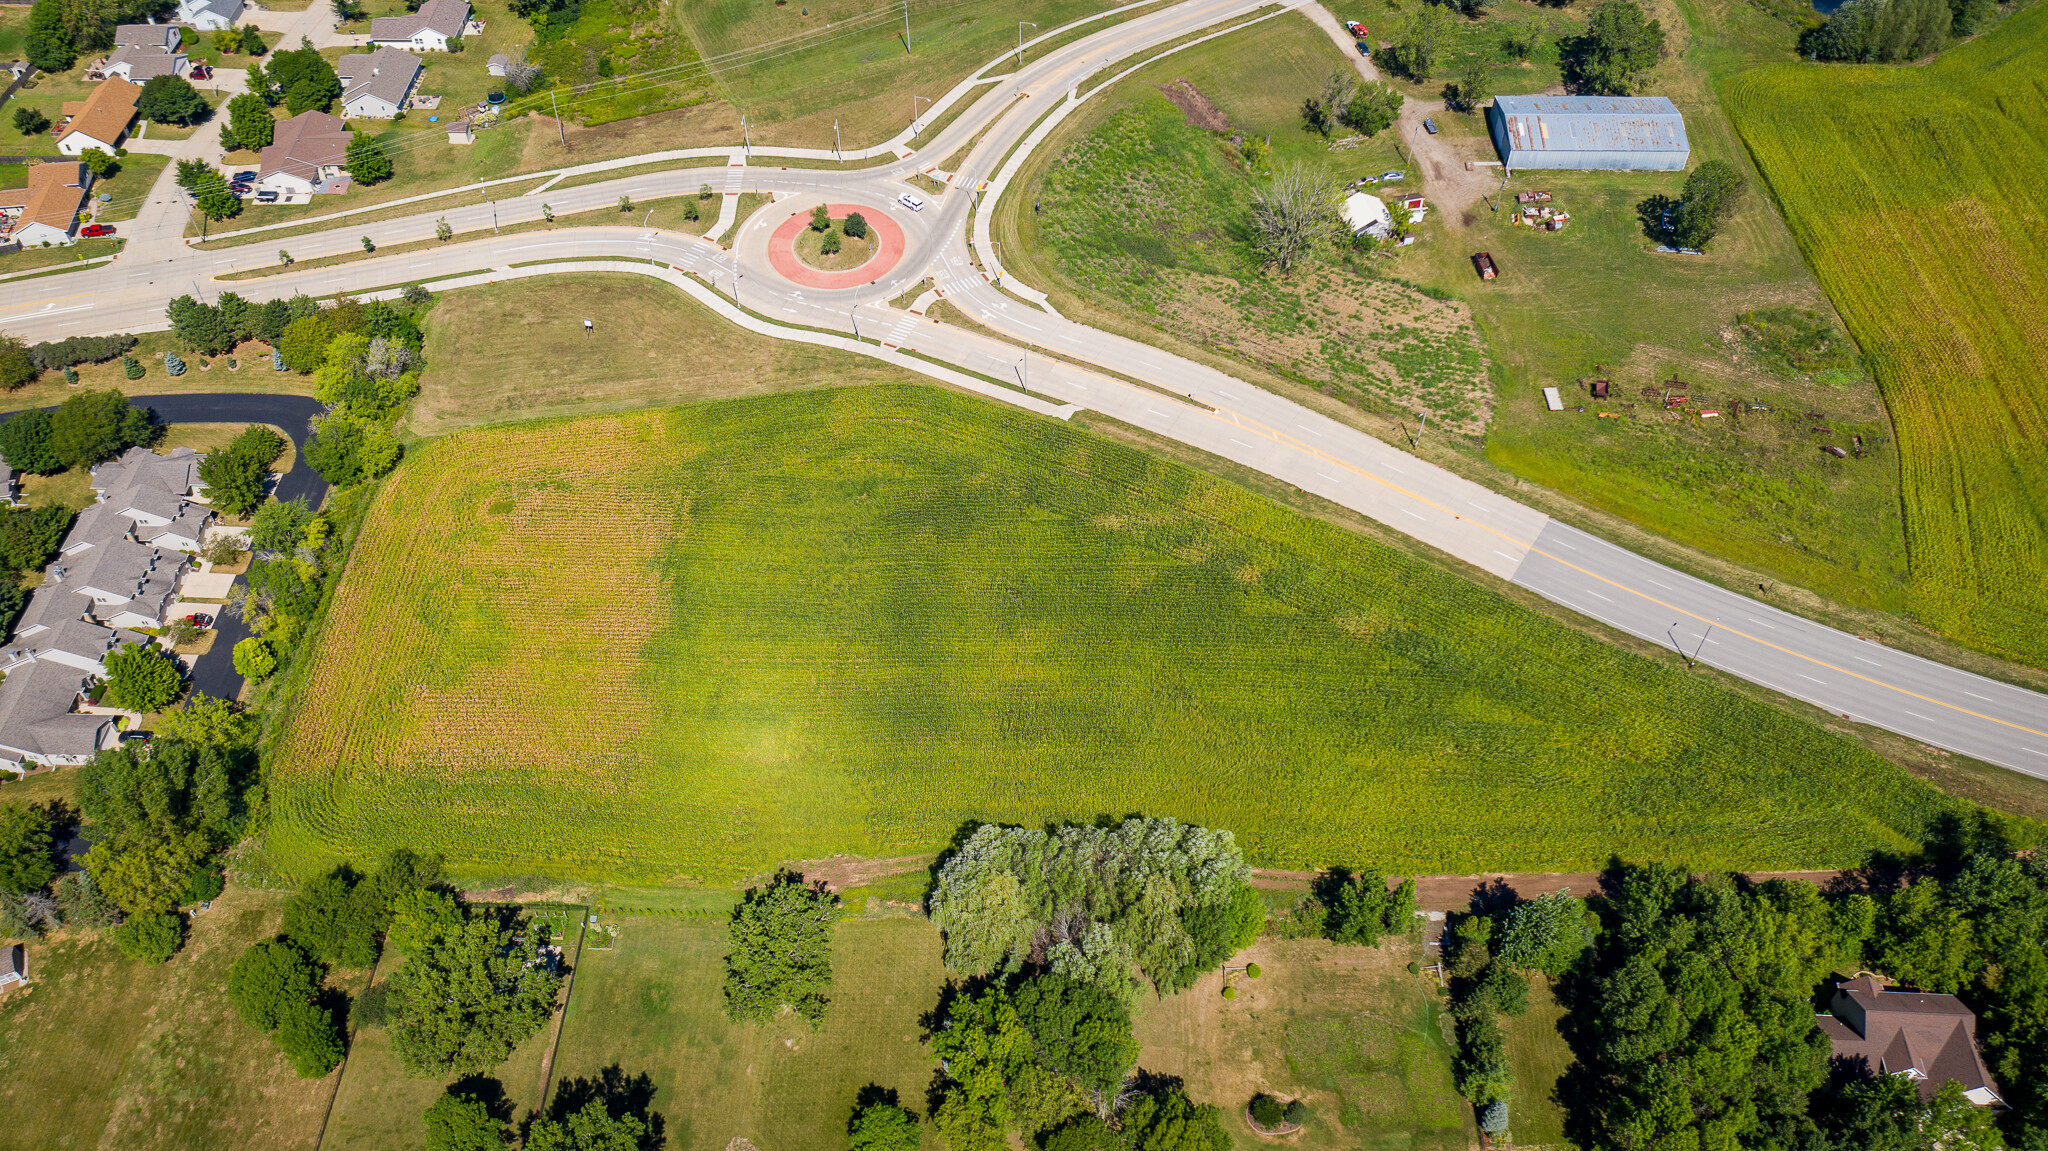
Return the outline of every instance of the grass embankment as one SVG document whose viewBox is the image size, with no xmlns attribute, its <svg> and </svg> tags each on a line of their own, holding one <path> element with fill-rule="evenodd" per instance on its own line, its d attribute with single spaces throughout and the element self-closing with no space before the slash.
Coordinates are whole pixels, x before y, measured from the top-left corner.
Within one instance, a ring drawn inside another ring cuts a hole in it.
<svg viewBox="0 0 2048 1151">
<path fill-rule="evenodd" d="M 70 934 L 28 945 L 30 988 L 0 997 L 0 1107 L 10 1118 L 0 1129 L 0 1148 L 36 1149 L 105 1146 L 138 1150 L 236 1148 L 312 1151 L 335 1079 L 298 1080 L 274 1044 L 242 1024 L 222 990 L 229 967 L 248 945 L 276 934 L 283 896 L 232 888 L 192 921 L 186 947 L 164 965 L 147 965 L 125 959 L 105 939 Z M 27 799 L 34 782 L 0 788 L 0 800 Z"/>
<path fill-rule="evenodd" d="M 1139 809 L 1235 830 L 1259 861 L 1289 866 L 1368 857 L 1405 871 L 1595 867 L 1612 853 L 1754 868 L 1854 863 L 1870 846 L 1905 844 L 1944 803 L 1935 791 L 1848 741 L 1666 665 L 1625 654 L 1431 566 L 1118 443 L 930 388 L 815 391 L 626 416 L 491 428 L 422 445 L 377 496 L 319 646 L 301 670 L 300 708 L 280 721 L 271 848 L 285 872 L 405 842 L 471 873 L 732 878 L 789 858 L 933 850 L 966 818 L 1033 820 Z M 505 836 L 507 826 L 548 826 L 547 836 Z"/>
<path fill-rule="evenodd" d="M 759 336 L 716 323 L 706 311 L 668 284 L 632 274 L 583 273 L 496 284 L 450 294 L 427 314 L 426 370 L 406 424 L 414 434 L 429 436 L 505 420 L 584 415 L 702 400 L 839 385 L 904 381 L 905 373 L 865 357 Z M 600 317 L 595 338 L 582 336 L 581 317 Z M 562 311 L 563 299 L 576 299 L 581 310 L 572 315 Z"/>
<path fill-rule="evenodd" d="M 2048 666 L 2048 517 L 2048 333 L 2039 308 L 2048 286 L 2037 243 L 2048 217 L 2048 105 L 2037 79 L 2048 67 L 2048 9 L 2033 7 L 1923 68 L 1784 66 L 1751 73 L 1729 86 L 1730 108 L 1808 256 L 1871 359 L 1897 430 L 1914 615 L 1968 645 L 2038 666 Z"/>
</svg>

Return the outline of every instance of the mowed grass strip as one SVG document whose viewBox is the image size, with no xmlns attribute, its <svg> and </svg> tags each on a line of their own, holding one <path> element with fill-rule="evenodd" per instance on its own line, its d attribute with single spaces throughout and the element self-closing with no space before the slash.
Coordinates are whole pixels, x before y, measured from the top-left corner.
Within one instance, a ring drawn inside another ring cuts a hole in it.
<svg viewBox="0 0 2048 1151">
<path fill-rule="evenodd" d="M 2048 661 L 2048 422 L 2048 325 L 2039 306 L 2048 289 L 2038 241 L 2048 224 L 2048 99 L 2038 80 L 2048 69 L 2048 11 L 2035 7 L 1923 68 L 1779 66 L 1747 74 L 1728 91 L 1730 111 L 1785 209 L 1790 226 L 1875 367 L 1897 430 L 1915 615 L 1964 643 L 2039 667 Z"/>
<path fill-rule="evenodd" d="M 887 385 L 786 394 L 629 415 L 482 429 L 425 444 L 379 492 L 297 699 L 274 743 L 272 848 L 287 872 L 406 844 L 475 873 L 730 880 L 790 858 L 934 851 L 968 818 L 1037 821 L 1137 810 L 1235 830 L 1259 863 L 1293 866 L 1370 858 L 1395 871 L 1557 870 L 1595 868 L 1613 854 L 1757 868 L 1854 864 L 1873 845 L 1904 845 L 1947 801 L 1858 746 L 1666 664 L 1628 655 L 1404 555 L 1283 509 L 1232 485 L 1073 428 L 932 388 Z"/>
</svg>

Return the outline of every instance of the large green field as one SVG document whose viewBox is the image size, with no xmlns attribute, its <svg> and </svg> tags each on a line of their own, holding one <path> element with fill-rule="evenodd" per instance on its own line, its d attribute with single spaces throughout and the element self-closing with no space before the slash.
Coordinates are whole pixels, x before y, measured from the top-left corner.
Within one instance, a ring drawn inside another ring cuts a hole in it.
<svg viewBox="0 0 2048 1151">
<path fill-rule="evenodd" d="M 1392 870 L 1569 869 L 1597 866 L 1613 854 L 1755 868 L 1854 863 L 1872 845 L 1904 845 L 1946 800 L 1849 741 L 1664 664 L 1626 654 L 1411 557 L 1295 514 L 1209 476 L 1063 425 L 929 388 L 881 386 L 781 395 L 621 416 L 487 428 L 425 443 L 379 492 L 314 654 L 295 669 L 297 706 L 272 734 L 272 854 L 286 873 L 399 845 L 440 852 L 466 874 L 734 878 L 791 858 L 932 851 L 969 818 L 1036 820 L 1141 810 L 1235 830 L 1257 861 L 1288 866 L 1368 858 Z"/>
<path fill-rule="evenodd" d="M 2048 662 L 2048 342 L 2041 306 L 2048 280 L 2037 248 L 2048 219 L 2048 104 L 2040 79 L 2048 70 L 2048 9 L 2035 6 L 1925 67 L 1781 66 L 1747 74 L 1729 88 L 1730 108 L 1801 243 L 1873 363 L 1898 432 L 1913 614 L 1968 644 L 2040 667 Z"/>
</svg>

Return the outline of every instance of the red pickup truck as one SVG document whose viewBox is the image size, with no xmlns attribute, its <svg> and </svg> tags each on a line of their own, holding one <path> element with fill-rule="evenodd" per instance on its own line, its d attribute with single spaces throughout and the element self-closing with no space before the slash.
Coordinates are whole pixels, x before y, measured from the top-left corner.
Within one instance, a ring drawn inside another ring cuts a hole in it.
<svg viewBox="0 0 2048 1151">
<path fill-rule="evenodd" d="M 1350 34 L 1357 38 L 1362 39 L 1369 35 L 1369 28 L 1358 21 L 1345 21 L 1344 26 Z"/>
<path fill-rule="evenodd" d="M 112 225 L 102 224 L 91 224 L 82 228 L 79 233 L 80 237 L 93 238 L 111 236 L 115 234 L 115 229 Z"/>
</svg>

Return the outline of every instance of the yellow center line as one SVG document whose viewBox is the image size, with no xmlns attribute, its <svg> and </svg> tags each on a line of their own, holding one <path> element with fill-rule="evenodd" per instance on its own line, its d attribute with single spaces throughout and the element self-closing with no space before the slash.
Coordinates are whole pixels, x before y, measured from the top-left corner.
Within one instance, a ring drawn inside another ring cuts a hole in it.
<svg viewBox="0 0 2048 1151">
<path fill-rule="evenodd" d="M 1580 565 L 1477 520 L 1465 520 L 1463 516 L 1422 495 L 1308 444 L 1228 409 L 1216 408 L 1213 413 L 1219 418 L 1226 417 L 1235 426 L 1368 478 L 1387 488 L 1471 524 L 1533 554 L 1541 555 L 1603 584 L 1777 652 L 1935 706 L 2048 739 L 2048 732 L 1993 716 L 1894 684 L 1780 645 L 1636 589 Z"/>
</svg>

